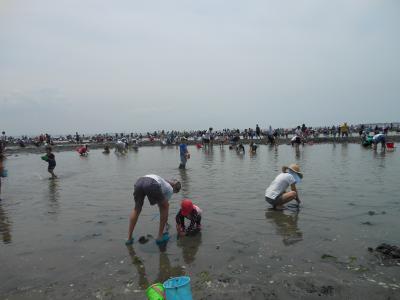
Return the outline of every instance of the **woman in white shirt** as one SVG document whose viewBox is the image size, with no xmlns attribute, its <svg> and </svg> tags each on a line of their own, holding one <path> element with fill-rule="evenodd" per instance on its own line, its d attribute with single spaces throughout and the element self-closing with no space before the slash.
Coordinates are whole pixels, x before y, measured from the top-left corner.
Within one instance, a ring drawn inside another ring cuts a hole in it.
<svg viewBox="0 0 400 300">
<path fill-rule="evenodd" d="M 266 201 L 272 205 L 274 209 L 283 209 L 285 204 L 295 199 L 299 204 L 300 201 L 296 187 L 296 184 L 301 182 L 303 175 L 300 171 L 300 167 L 296 164 L 292 164 L 288 167 L 284 166 L 282 168 L 282 173 L 277 176 L 266 190 L 265 195 Z M 291 187 L 291 191 L 286 193 L 286 191 L 289 186 Z"/>
</svg>

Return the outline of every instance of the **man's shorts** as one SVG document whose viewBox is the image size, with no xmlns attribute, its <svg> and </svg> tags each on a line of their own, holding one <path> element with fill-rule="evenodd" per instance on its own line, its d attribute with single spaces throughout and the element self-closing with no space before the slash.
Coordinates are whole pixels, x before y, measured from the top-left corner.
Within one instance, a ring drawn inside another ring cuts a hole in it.
<svg viewBox="0 0 400 300">
<path fill-rule="evenodd" d="M 135 203 L 135 207 L 142 208 L 144 201 L 144 199 L 147 195 L 150 205 L 154 205 L 164 201 L 164 196 L 162 192 L 160 184 L 154 179 L 149 177 L 142 177 L 137 180 L 134 186 L 134 194 L 133 192 Z"/>
<path fill-rule="evenodd" d="M 50 163 L 48 166 L 48 171 L 50 172 L 54 170 L 56 166 L 56 164 L 54 163 Z"/>
<path fill-rule="evenodd" d="M 270 204 L 273 206 L 276 206 L 278 202 L 282 199 L 282 195 L 283 194 L 279 195 L 274 199 L 267 197 L 265 197 L 265 200 Z"/>
</svg>

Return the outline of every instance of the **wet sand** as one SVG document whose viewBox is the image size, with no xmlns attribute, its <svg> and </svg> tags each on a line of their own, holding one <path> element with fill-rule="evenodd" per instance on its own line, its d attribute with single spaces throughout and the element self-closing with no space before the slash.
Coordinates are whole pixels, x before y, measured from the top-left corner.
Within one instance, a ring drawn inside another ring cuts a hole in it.
<svg viewBox="0 0 400 300">
<path fill-rule="evenodd" d="M 398 198 L 398 173 L 400 166 L 397 152 L 375 152 L 354 143 L 307 145 L 298 149 L 283 144 L 277 148 L 261 145 L 256 155 L 240 155 L 226 146 L 221 150 L 218 145 L 206 150 L 188 146 L 191 154 L 187 170 L 178 170 L 179 153 L 176 147 L 147 147 L 123 156 L 102 154 L 100 150 L 92 150 L 88 158 L 80 158 L 76 152 L 66 151 L 56 153 L 58 180 L 49 180 L 45 165 L 38 154 L 21 153 L 9 156 L 5 164 L 10 174 L 3 184 L 3 199 L 0 203 L 0 263 L 2 267 L 0 293 L 2 299 L 145 299 L 144 290 L 149 284 L 183 274 L 191 276 L 193 299 L 398 299 L 400 294 L 400 263 L 389 264 L 368 251 L 368 247 L 374 247 L 383 242 L 391 244 L 399 243 L 398 237 L 400 202 Z M 133 205 L 132 193 L 134 180 L 147 173 L 155 173 L 168 178 L 174 177 L 180 179 L 183 185 L 181 192 L 173 197 L 170 208 L 171 239 L 165 249 L 157 248 L 152 237 L 145 245 L 138 242 L 139 236 L 156 235 L 158 211 L 146 202 L 134 234 L 135 242 L 132 247 L 124 246 L 129 212 Z M 303 202 L 300 211 L 293 209 L 280 212 L 270 210 L 264 199 L 265 188 L 278 173 L 282 164 L 299 162 L 305 175 L 299 190 Z M 174 229 L 174 217 L 182 197 L 189 197 L 203 209 L 203 230 L 199 235 L 178 240 Z"/>
</svg>

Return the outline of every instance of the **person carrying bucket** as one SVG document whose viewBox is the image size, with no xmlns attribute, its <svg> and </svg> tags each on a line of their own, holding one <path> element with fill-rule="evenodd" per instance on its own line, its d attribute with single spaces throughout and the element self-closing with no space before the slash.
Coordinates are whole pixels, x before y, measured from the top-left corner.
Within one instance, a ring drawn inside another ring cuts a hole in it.
<svg viewBox="0 0 400 300">
<path fill-rule="evenodd" d="M 181 203 L 181 208 L 178 212 L 176 216 L 176 225 L 177 231 L 179 236 L 183 236 L 193 234 L 201 230 L 201 220 L 202 210 L 198 206 L 194 205 L 190 199 L 183 199 Z M 185 228 L 185 218 L 189 219 L 190 223 L 189 227 Z"/>
<path fill-rule="evenodd" d="M 179 169 L 185 169 L 186 167 L 187 160 L 190 158 L 190 155 L 187 148 L 187 139 L 184 137 L 182 137 L 181 140 L 181 144 L 179 145 L 180 155 L 180 162 Z"/>
<path fill-rule="evenodd" d="M 282 173 L 277 176 L 266 190 L 265 195 L 266 201 L 272 205 L 274 209 L 283 210 L 285 204 L 295 199 L 299 203 L 301 202 L 299 198 L 297 189 L 296 184 L 300 183 L 303 175 L 300 171 L 299 165 L 295 164 L 291 164 L 289 167 L 285 166 L 282 167 Z M 286 193 L 286 189 L 290 186 L 292 191 Z"/>
<path fill-rule="evenodd" d="M 45 155 L 40 158 L 48 163 L 48 171 L 51 175 L 52 176 L 51 179 L 54 179 L 58 177 L 54 174 L 54 170 L 56 166 L 56 163 L 55 156 L 52 152 L 52 148 L 49 146 L 47 146 L 46 149 L 46 155 Z"/>
<path fill-rule="evenodd" d="M 125 243 L 127 245 L 131 245 L 134 240 L 132 235 L 142 209 L 146 195 L 151 205 L 158 205 L 160 213 L 160 218 L 158 238 L 156 239 L 156 243 L 160 245 L 166 243 L 169 239 L 168 232 L 163 233 L 168 220 L 169 204 L 168 200 L 172 197 L 173 193 L 178 193 L 181 188 L 181 183 L 177 180 L 166 180 L 157 175 L 152 174 L 150 175 L 146 175 L 138 179 L 134 186 L 134 193 L 133 193 L 135 204 L 135 208 L 131 211 L 128 232 L 128 238 Z"/>
</svg>

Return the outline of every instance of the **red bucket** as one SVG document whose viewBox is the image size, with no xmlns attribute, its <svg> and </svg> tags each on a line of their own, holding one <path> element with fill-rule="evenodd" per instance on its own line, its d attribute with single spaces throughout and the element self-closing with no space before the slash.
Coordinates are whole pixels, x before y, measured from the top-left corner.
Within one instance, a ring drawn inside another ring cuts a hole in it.
<svg viewBox="0 0 400 300">
<path fill-rule="evenodd" d="M 387 142 L 386 145 L 387 149 L 389 149 L 393 150 L 394 148 L 394 142 Z"/>
</svg>

